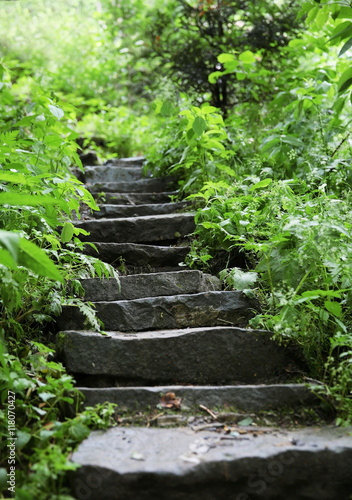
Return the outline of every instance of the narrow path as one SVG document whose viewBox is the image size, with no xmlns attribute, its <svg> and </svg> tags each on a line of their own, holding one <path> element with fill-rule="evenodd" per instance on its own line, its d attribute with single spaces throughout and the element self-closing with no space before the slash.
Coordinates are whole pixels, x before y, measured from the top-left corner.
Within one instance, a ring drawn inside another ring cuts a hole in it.
<svg viewBox="0 0 352 500">
<path fill-rule="evenodd" d="M 304 384 L 293 383 L 305 367 L 295 352 L 281 347 L 270 340 L 270 333 L 247 329 L 248 321 L 257 305 L 238 291 L 223 291 L 217 277 L 180 267 L 189 249 L 187 237 L 194 229 L 193 213 L 185 211 L 186 203 L 170 203 L 170 197 L 174 192 L 171 179 L 141 178 L 141 159 L 121 159 L 99 167 L 86 167 L 85 182 L 95 196 L 104 191 L 106 202 L 94 219 L 78 222 L 78 226 L 90 232 L 88 239 L 96 245 L 101 259 L 125 268 L 120 290 L 114 280 L 82 280 L 87 299 L 94 303 L 99 317 L 104 322 L 107 335 L 85 330 L 84 319 L 76 308 L 66 307 L 59 321 L 58 349 L 69 371 L 74 374 L 88 406 L 109 401 L 117 404 L 118 426 L 103 432 L 94 432 L 80 446 L 71 459 L 82 465 L 72 477 L 72 494 L 79 499 L 119 500 L 184 499 L 190 500 L 309 499 L 347 500 L 352 492 L 352 438 L 347 430 L 327 426 L 289 430 L 272 425 L 259 425 L 261 412 L 270 410 L 275 419 L 276 412 L 313 407 L 318 402 Z"/>
</svg>

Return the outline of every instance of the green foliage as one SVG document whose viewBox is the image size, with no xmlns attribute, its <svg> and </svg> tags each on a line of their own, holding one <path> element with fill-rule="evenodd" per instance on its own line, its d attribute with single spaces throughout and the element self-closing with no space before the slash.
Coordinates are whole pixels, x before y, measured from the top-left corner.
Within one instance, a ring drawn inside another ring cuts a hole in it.
<svg viewBox="0 0 352 500">
<path fill-rule="evenodd" d="M 217 0 L 197 1 L 175 0 L 167 3 L 154 14 L 153 21 L 148 32 L 155 57 L 160 60 L 158 70 L 173 80 L 180 88 L 182 92 L 195 92 L 195 98 L 204 100 L 205 94 L 210 96 L 211 104 L 226 111 L 228 107 L 253 99 L 252 90 L 247 81 L 237 74 L 237 78 L 228 73 L 222 73 L 222 77 L 208 80 L 210 73 L 221 70 L 224 59 L 216 59 L 220 52 L 238 53 L 243 52 L 243 65 L 252 62 L 253 56 L 252 51 L 260 53 L 258 63 L 263 70 L 270 68 L 277 71 L 280 59 L 280 48 L 286 46 L 289 41 L 299 30 L 299 22 L 296 18 L 297 9 L 295 2 L 283 1 L 269 1 L 263 0 L 255 2 L 243 0 Z"/>
<path fill-rule="evenodd" d="M 53 360 L 53 350 L 40 343 L 30 341 L 26 346 L 26 352 L 19 358 L 6 352 L 0 342 L 0 356 L 1 374 L 0 383 L 1 403 L 5 409 L 9 392 L 14 400 L 17 432 L 16 453 L 17 470 L 16 475 L 16 498 L 29 500 L 70 499 L 69 490 L 65 481 L 65 473 L 70 470 L 75 470 L 78 465 L 67 460 L 67 456 L 89 433 L 91 427 L 104 429 L 113 424 L 114 405 L 106 404 L 80 411 L 80 395 L 75 388 L 72 376 L 68 375 L 62 365 Z M 8 413 L 4 408 L 0 424 L 1 446 L 0 472 L 6 470 L 8 454 Z M 76 406 L 76 416 L 72 418 L 68 413 L 69 405 Z M 7 489 L 7 485 L 0 475 L 0 492 Z"/>
<path fill-rule="evenodd" d="M 185 101 L 180 107 L 172 106 L 168 101 L 157 103 L 156 113 L 163 116 L 164 124 L 162 136 L 150 150 L 145 168 L 153 168 L 156 174 L 177 174 L 180 179 L 179 183 L 182 193 L 187 193 L 200 187 L 209 179 L 215 179 L 219 176 L 230 178 L 235 176 L 234 170 L 229 166 L 233 159 L 233 153 L 226 150 L 225 145 L 228 139 L 222 116 L 215 107 L 205 104 L 200 107 L 192 106 L 188 108 Z M 168 142 L 173 135 L 172 145 Z"/>
<path fill-rule="evenodd" d="M 260 300 L 261 308 L 251 326 L 269 328 L 278 342 L 293 342 L 300 345 L 310 365 L 312 375 L 325 382 L 314 390 L 327 392 L 340 414 L 335 424 L 352 421 L 351 392 L 352 347 L 351 284 L 352 277 L 351 206 L 352 162 L 350 128 L 352 74 L 348 57 L 351 49 L 351 6 L 335 2 L 303 1 L 298 22 L 294 19 L 296 3 L 276 1 L 244 2 L 152 1 L 57 1 L 31 0 L 27 2 L 0 2 L 0 219 L 0 379 L 2 404 L 9 389 L 16 394 L 18 437 L 18 498 L 69 499 L 64 474 L 76 466 L 66 459 L 91 428 L 104 428 L 114 423 L 111 404 L 81 411 L 73 381 L 47 346 L 53 320 L 65 303 L 83 311 L 91 328 L 102 328 L 90 303 L 85 302 L 80 277 L 119 277 L 112 267 L 82 253 L 81 232 L 74 226 L 81 204 L 97 210 L 93 197 L 71 173 L 71 167 L 82 169 L 78 146 L 96 149 L 102 158 L 140 154 L 151 144 L 146 167 L 156 175 L 173 174 L 179 178 L 180 198 L 187 196 L 195 205 L 197 226 L 187 262 L 191 267 L 217 269 L 226 289 L 237 289 Z M 6 438 L 6 413 L 1 413 L 0 433 Z M 67 404 L 76 404 L 76 416 L 67 413 Z M 0 466 L 0 484 L 4 477 L 5 461 Z M 304 32 L 299 25 L 304 19 L 309 29 Z M 192 95 L 179 94 L 177 88 L 186 89 Z"/>
<path fill-rule="evenodd" d="M 193 267 L 218 269 L 221 261 L 223 270 L 219 273 L 226 287 L 239 289 L 250 295 L 256 294 L 261 304 L 261 311 L 252 321 L 252 326 L 270 329 L 278 342 L 293 342 L 300 345 L 311 368 L 311 373 L 325 383 L 325 390 L 334 400 L 340 416 L 336 423 L 351 421 L 351 325 L 351 202 L 351 150 L 348 128 L 350 124 L 350 104 L 341 82 L 349 79 L 348 62 L 325 43 L 342 20 L 329 14 L 335 10 L 316 5 L 313 30 L 325 28 L 319 39 L 309 31 L 280 50 L 286 64 L 279 73 L 273 68 L 262 68 L 259 52 L 247 50 L 239 53 L 218 53 L 218 62 L 222 67 L 210 76 L 210 84 L 230 74 L 239 80 L 245 79 L 255 99 L 236 106 L 224 122 L 208 123 L 200 107 L 192 106 L 184 97 L 176 112 L 173 103 L 163 104 L 160 111 L 165 117 L 162 131 L 149 156 L 149 166 L 156 172 L 178 173 L 182 191 L 197 207 L 195 238 L 186 262 Z M 221 146 L 209 152 L 202 137 L 213 129 Z M 313 23 L 313 13 L 306 20 Z M 304 13 L 310 12 L 310 1 Z"/>
</svg>

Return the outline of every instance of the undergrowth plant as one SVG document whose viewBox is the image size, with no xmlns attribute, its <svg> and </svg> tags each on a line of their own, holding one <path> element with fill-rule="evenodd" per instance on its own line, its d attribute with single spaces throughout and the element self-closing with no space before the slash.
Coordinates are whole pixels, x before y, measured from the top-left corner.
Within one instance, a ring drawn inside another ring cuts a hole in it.
<svg viewBox="0 0 352 500">
<path fill-rule="evenodd" d="M 310 34 L 303 40 L 294 40 L 282 50 L 284 55 L 292 57 L 298 67 L 293 65 L 290 59 L 282 76 L 256 67 L 261 53 L 221 54 L 218 61 L 225 67 L 209 77 L 220 78 L 227 72 L 244 73 L 247 80 L 257 81 L 261 76 L 264 88 L 275 80 L 277 91 L 271 102 L 256 107 L 253 103 L 244 104 L 233 111 L 225 122 L 216 118 L 217 112 L 207 104 L 197 107 L 184 100 L 175 108 L 169 101 L 158 105 L 157 109 L 165 118 L 165 125 L 149 157 L 149 167 L 159 165 L 155 172 L 176 173 L 180 179 L 181 194 L 194 202 L 196 227 L 194 240 L 186 262 L 192 267 L 209 270 L 220 254 L 226 253 L 229 257 L 222 257 L 223 270 L 219 273 L 227 288 L 242 290 L 252 297 L 254 292 L 260 301 L 262 310 L 251 320 L 251 326 L 269 329 L 277 342 L 298 344 L 304 353 L 313 377 L 325 382 L 325 392 L 333 398 L 339 414 L 337 423 L 352 422 L 352 367 L 351 348 L 352 330 L 351 301 L 352 254 L 351 227 L 351 149 L 348 132 L 350 105 L 342 94 L 346 89 L 339 84 L 340 73 L 346 69 L 346 62 L 327 63 L 327 49 L 321 41 L 314 44 Z M 314 63 L 310 66 L 298 60 L 303 58 L 302 47 L 307 45 Z M 322 392 L 321 384 L 314 389 Z"/>
<path fill-rule="evenodd" d="M 88 233 L 75 227 L 72 221 L 80 216 L 79 209 L 81 204 L 86 204 L 91 210 L 98 209 L 92 196 L 70 171 L 73 166 L 82 168 L 75 141 L 78 135 L 73 129 L 76 109 L 39 87 L 26 96 L 19 96 L 13 83 L 17 74 L 1 64 L 0 107 L 0 352 L 0 377 L 1 403 L 5 407 L 10 393 L 16 402 L 16 464 L 16 499 L 67 499 L 66 472 L 77 467 L 67 460 L 69 453 L 89 432 L 91 428 L 103 428 L 112 423 L 113 407 L 109 405 L 81 411 L 78 392 L 74 387 L 74 380 L 53 357 L 54 350 L 50 347 L 54 332 L 53 321 L 65 304 L 78 307 L 86 317 L 87 325 L 100 332 L 101 325 L 91 304 L 83 301 L 84 292 L 78 278 L 95 276 L 118 279 L 118 274 L 111 266 L 84 254 L 79 235 Z M 1 437 L 0 490 L 8 492 L 7 460 L 9 455 L 7 419 L 8 414 L 4 409 L 1 413 L 0 433 Z M 67 406 L 76 402 L 77 416 L 67 415 Z"/>
</svg>

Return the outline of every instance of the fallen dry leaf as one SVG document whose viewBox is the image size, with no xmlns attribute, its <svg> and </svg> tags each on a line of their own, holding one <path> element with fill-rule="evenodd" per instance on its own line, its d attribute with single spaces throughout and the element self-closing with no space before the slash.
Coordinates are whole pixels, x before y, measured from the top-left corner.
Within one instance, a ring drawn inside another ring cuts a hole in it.
<svg viewBox="0 0 352 500">
<path fill-rule="evenodd" d="M 161 407 L 170 409 L 172 408 L 176 409 L 180 409 L 182 399 L 180 398 L 176 398 L 176 397 L 175 393 L 171 392 L 167 392 L 161 399 L 159 403 Z"/>
</svg>

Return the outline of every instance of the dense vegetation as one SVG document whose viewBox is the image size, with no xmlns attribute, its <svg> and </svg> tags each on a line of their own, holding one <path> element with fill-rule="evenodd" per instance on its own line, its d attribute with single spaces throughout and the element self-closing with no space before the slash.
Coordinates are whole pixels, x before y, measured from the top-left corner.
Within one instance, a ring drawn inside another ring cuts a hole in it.
<svg viewBox="0 0 352 500">
<path fill-rule="evenodd" d="M 259 298 L 263 309 L 252 321 L 252 326 L 272 330 L 277 341 L 300 344 L 311 369 L 311 377 L 324 383 L 316 386 L 337 412 L 336 425 L 352 422 L 352 227 L 350 114 L 352 74 L 349 57 L 352 44 L 352 9 L 350 2 L 290 1 L 283 0 L 254 2 L 215 0 L 178 0 L 143 2 L 61 0 L 50 4 L 41 0 L 21 2 L 0 2 L 0 320 L 1 404 L 7 403 L 8 390 L 16 394 L 17 458 L 17 499 L 69 499 L 65 487 L 65 471 L 75 466 L 65 461 L 72 448 L 89 433 L 89 429 L 110 425 L 114 409 L 109 405 L 65 415 L 65 403 L 77 400 L 73 380 L 53 356 L 53 320 L 65 303 L 79 306 L 95 329 L 101 328 L 90 305 L 81 301 L 80 276 L 119 276 L 112 267 L 80 253 L 79 231 L 71 224 L 81 204 L 97 210 L 93 197 L 71 173 L 71 167 L 80 168 L 79 147 L 95 149 L 102 159 L 145 153 L 155 174 L 175 173 L 179 176 L 180 197 L 190 197 L 197 207 L 195 236 L 187 264 L 219 273 L 228 289 L 236 288 Z M 6 459 L 7 411 L 1 410 L 2 457 Z M 0 464 L 0 487 L 7 491 L 5 462 Z"/>
</svg>

